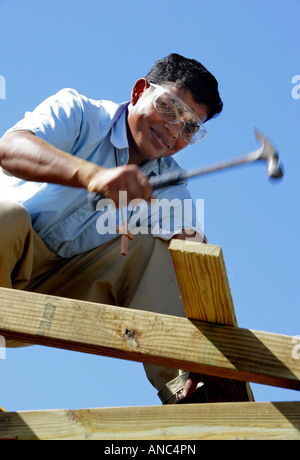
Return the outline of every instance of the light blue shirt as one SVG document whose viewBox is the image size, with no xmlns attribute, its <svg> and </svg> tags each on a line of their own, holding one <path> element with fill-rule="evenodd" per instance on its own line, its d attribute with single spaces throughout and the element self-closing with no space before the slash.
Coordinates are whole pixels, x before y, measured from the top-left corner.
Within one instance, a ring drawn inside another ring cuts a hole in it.
<svg viewBox="0 0 300 460">
<path fill-rule="evenodd" d="M 80 95 L 74 89 L 63 89 L 43 102 L 32 112 L 27 112 L 24 118 L 8 131 L 29 130 L 55 147 L 78 157 L 109 168 L 127 164 L 129 157 L 129 150 L 126 126 L 126 117 L 128 102 L 119 104 L 109 101 L 96 101 Z M 84 189 L 45 183 L 31 182 L 8 176 L 1 171 L 0 180 L 0 199 L 8 199 L 19 202 L 27 209 L 31 217 L 33 227 L 49 248 L 62 257 L 71 257 L 77 254 L 91 250 L 117 236 L 117 231 L 101 232 L 97 225 L 108 210 L 97 200 L 93 200 L 90 194 Z M 169 239 L 183 228 L 183 224 L 172 226 L 163 232 L 166 220 L 161 211 L 153 207 L 137 219 L 134 219 L 134 210 L 126 209 L 126 217 L 131 231 L 144 227 L 151 227 L 153 236 Z M 154 194 L 158 200 L 165 199 L 174 204 L 171 213 L 182 213 L 181 202 L 192 199 L 185 183 L 157 190 Z M 145 175 L 162 174 L 166 172 L 181 169 L 173 158 L 147 161 L 140 167 Z M 200 233 L 204 233 L 194 217 L 185 222 L 185 227 L 196 229 Z M 117 225 L 120 218 L 118 211 L 112 206 L 111 213 L 115 213 Z"/>
</svg>

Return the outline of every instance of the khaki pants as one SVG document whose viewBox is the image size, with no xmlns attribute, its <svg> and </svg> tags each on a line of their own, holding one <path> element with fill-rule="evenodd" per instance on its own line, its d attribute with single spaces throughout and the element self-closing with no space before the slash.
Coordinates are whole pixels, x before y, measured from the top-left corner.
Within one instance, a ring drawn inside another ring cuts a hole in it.
<svg viewBox="0 0 300 460">
<path fill-rule="evenodd" d="M 133 241 L 129 242 L 128 256 L 124 257 L 120 253 L 120 241 L 119 237 L 87 253 L 81 254 L 70 259 L 63 259 L 50 251 L 32 228 L 30 217 L 23 206 L 9 202 L 0 202 L 0 286 L 100 303 L 120 306 L 178 316 L 185 316 L 176 277 L 168 247 L 168 243 L 150 235 L 136 235 Z M 179 392 L 185 384 L 188 373 L 177 370 L 150 365 L 144 365 L 148 379 L 158 391 L 159 396 L 163 403 L 174 401 L 173 395 Z M 18 344 L 7 341 L 7 346 L 21 346 L 25 344 Z"/>
</svg>

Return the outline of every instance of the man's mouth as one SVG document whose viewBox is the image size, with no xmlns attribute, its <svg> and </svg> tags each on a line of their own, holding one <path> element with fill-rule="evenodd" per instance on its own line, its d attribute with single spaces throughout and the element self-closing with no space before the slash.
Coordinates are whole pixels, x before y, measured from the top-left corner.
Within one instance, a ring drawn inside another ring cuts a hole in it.
<svg viewBox="0 0 300 460">
<path fill-rule="evenodd" d="M 162 133 L 153 128 L 151 128 L 152 133 L 154 136 L 154 137 L 156 140 L 160 145 L 161 146 L 168 149 L 170 148 L 170 146 L 168 142 L 165 137 L 164 137 Z"/>
</svg>

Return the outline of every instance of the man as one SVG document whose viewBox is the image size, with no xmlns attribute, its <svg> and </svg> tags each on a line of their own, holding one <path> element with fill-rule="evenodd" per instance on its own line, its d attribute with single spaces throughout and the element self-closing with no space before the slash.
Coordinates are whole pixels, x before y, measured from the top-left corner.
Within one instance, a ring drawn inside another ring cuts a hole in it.
<svg viewBox="0 0 300 460">
<path fill-rule="evenodd" d="M 148 180 L 150 176 L 180 169 L 172 156 L 185 147 L 200 140 L 206 133 L 204 123 L 222 111 L 217 80 L 200 63 L 173 53 L 157 62 L 146 76 L 135 83 L 129 103 L 117 104 L 107 101 L 95 101 L 80 95 L 74 90 L 66 89 L 49 98 L 6 133 L 0 141 L 0 162 L 2 170 L 0 197 L 0 286 L 15 288 L 180 316 L 184 314 L 167 241 L 174 237 L 185 238 L 194 229 L 194 239 L 203 242 L 204 237 L 201 227 L 188 217 L 171 228 L 161 214 L 150 207 L 150 214 L 135 225 L 135 229 L 144 225 L 150 227 L 148 232 L 135 232 L 134 240 L 129 243 L 127 257 L 120 256 L 120 241 L 116 232 L 99 229 L 99 213 L 104 204 L 111 203 L 113 210 L 119 209 L 121 192 L 126 192 L 126 204 L 138 199 L 150 204 L 153 197 L 166 203 L 176 199 L 173 217 L 182 213 L 181 203 L 190 198 L 185 182 L 153 192 Z M 145 365 L 147 376 L 157 390 L 162 403 L 191 402 L 198 380 L 197 376 L 177 370 Z M 127 213 L 117 212 L 120 229 L 131 222 Z"/>
</svg>

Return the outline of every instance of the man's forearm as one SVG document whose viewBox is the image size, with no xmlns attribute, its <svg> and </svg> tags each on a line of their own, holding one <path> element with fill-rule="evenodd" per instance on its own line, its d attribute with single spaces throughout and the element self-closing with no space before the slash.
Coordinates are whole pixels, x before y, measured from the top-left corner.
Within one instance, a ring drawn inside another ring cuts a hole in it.
<svg viewBox="0 0 300 460">
<path fill-rule="evenodd" d="M 42 139 L 27 131 L 15 131 L 17 132 L 7 133 L 0 141 L 0 164 L 4 171 L 10 174 L 25 180 L 53 183 L 71 186 L 88 188 L 89 181 L 94 174 L 100 170 L 98 166 L 57 149 Z"/>
<path fill-rule="evenodd" d="M 127 202 L 136 198 L 151 200 L 151 187 L 146 177 L 135 164 L 128 165 L 111 168 L 106 168 L 59 150 L 29 131 L 22 130 L 5 134 L 0 141 L 0 165 L 5 172 L 25 180 L 32 181 L 52 183 L 74 187 L 85 188 L 90 192 L 94 192 L 113 200 L 119 207 L 119 191 L 127 191 Z"/>
</svg>

